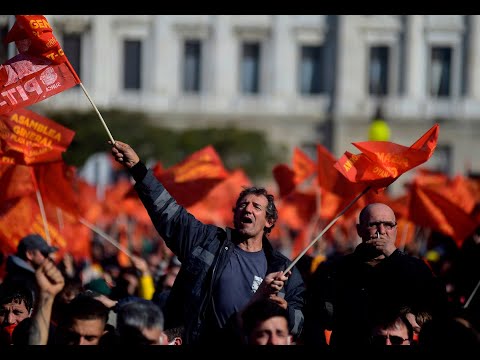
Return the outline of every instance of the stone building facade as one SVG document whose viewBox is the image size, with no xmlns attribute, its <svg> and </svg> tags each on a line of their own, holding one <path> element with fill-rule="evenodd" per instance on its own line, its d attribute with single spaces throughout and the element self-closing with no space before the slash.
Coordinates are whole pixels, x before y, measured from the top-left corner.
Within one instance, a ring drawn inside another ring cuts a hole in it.
<svg viewBox="0 0 480 360">
<path fill-rule="evenodd" d="M 121 108 L 148 112 L 155 123 L 176 128 L 214 126 L 234 126 L 258 129 L 265 132 L 272 141 L 284 143 L 291 149 L 296 145 L 315 157 L 315 143 L 322 143 L 338 158 L 345 151 L 358 152 L 351 142 L 368 140 L 368 131 L 371 120 L 378 114 L 387 122 L 391 131 L 390 141 L 409 146 L 436 122 L 441 123 L 438 147 L 427 167 L 444 171 L 451 175 L 460 174 L 464 175 L 480 173 L 480 142 L 475 141 L 480 134 L 480 15 L 45 15 L 96 106 L 100 108 Z M 71 108 L 88 110 L 91 105 L 81 88 L 77 86 L 40 103 L 39 107 L 55 109 Z M 11 15 L 0 15 L 0 36 L 4 36 L 12 21 Z M 401 193 L 403 184 L 412 174 L 407 173 L 391 186 L 393 193 Z M 8 49 L 3 49 L 0 56 L 3 63 L 9 56 Z"/>
</svg>

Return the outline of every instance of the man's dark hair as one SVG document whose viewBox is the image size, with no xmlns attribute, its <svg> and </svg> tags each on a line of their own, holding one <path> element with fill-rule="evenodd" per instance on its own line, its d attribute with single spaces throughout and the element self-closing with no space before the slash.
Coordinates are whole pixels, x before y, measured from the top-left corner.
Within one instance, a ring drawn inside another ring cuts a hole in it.
<svg viewBox="0 0 480 360">
<path fill-rule="evenodd" d="M 167 336 L 168 342 L 170 342 L 174 340 L 174 338 L 178 337 L 183 338 L 184 326 L 177 326 L 179 327 L 175 327 L 167 329 L 164 330 L 165 335 Z"/>
<path fill-rule="evenodd" d="M 284 317 L 289 323 L 288 311 L 282 307 L 278 304 L 267 298 L 263 298 L 252 303 L 244 310 L 241 316 L 242 317 L 244 334 L 248 336 L 253 330 L 259 322 L 267 320 L 273 317 Z"/>
<path fill-rule="evenodd" d="M 257 196 L 265 196 L 268 202 L 266 209 L 266 216 L 267 220 L 271 221 L 272 225 L 270 228 L 265 228 L 263 233 L 267 234 L 270 233 L 274 226 L 278 218 L 278 211 L 275 205 L 274 200 L 274 196 L 268 192 L 265 188 L 252 186 L 250 187 L 244 188 L 237 198 L 236 206 L 232 209 L 234 213 L 240 202 L 244 197 L 248 195 L 253 194 Z"/>
<path fill-rule="evenodd" d="M 82 292 L 75 297 L 66 307 L 64 317 L 61 321 L 65 325 L 70 325 L 73 319 L 89 320 L 92 319 L 102 319 L 106 325 L 108 320 L 109 310 L 104 304 L 87 293 L 86 292 Z"/>
<path fill-rule="evenodd" d="M 412 325 L 408 320 L 406 316 L 405 308 L 403 309 L 398 309 L 395 307 L 391 308 L 383 309 L 378 309 L 378 313 L 373 316 L 374 321 L 373 326 L 377 326 L 383 328 L 389 328 L 394 327 L 399 322 L 403 323 L 407 329 L 408 339 L 412 342 L 414 331 Z"/>
<path fill-rule="evenodd" d="M 0 284 L 0 304 L 2 305 L 10 303 L 15 303 L 19 304 L 23 301 L 27 310 L 30 311 L 33 306 L 33 295 L 32 290 L 28 288 L 25 284 L 19 281 L 11 281 Z"/>
</svg>

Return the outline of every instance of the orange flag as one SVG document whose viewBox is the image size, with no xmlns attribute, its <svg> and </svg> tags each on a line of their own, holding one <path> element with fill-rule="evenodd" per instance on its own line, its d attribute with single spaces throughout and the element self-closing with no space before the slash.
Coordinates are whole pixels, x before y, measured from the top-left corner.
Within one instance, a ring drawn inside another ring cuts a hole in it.
<svg viewBox="0 0 480 360">
<path fill-rule="evenodd" d="M 9 112 L 17 108 L 26 107 L 59 93 L 81 82 L 55 37 L 51 26 L 43 15 L 16 15 L 16 22 L 5 37 L 5 44 L 14 41 L 19 52 L 20 53 L 0 66 L 0 84 L 2 88 L 0 95 L 0 114 Z"/>
<path fill-rule="evenodd" d="M 0 158 L 2 162 L 27 165 L 57 161 L 62 159 L 62 154 L 68 147 L 73 139 L 75 132 L 49 119 L 24 108 L 19 108 L 12 112 L 0 115 Z"/>
<path fill-rule="evenodd" d="M 3 203 L 8 200 L 18 197 L 20 197 L 35 193 L 34 185 L 32 180 L 30 168 L 22 165 L 9 165 L 0 163 L 0 190 L 0 203 Z"/>
<path fill-rule="evenodd" d="M 95 186 L 90 184 L 82 178 L 77 177 L 75 184 L 75 190 L 78 195 L 78 207 L 80 215 L 90 223 L 95 224 L 102 214 L 103 206 L 102 202 L 98 199 L 97 195 L 97 191 Z"/>
<path fill-rule="evenodd" d="M 40 215 L 37 201 L 33 197 L 25 196 L 6 202 L 2 202 L 0 206 L 0 243 L 2 251 L 6 254 L 11 254 L 15 253 L 18 243 L 22 237 L 28 234 L 31 226 L 34 221 L 35 215 Z"/>
<path fill-rule="evenodd" d="M 316 195 L 314 191 L 310 189 L 305 191 L 295 190 L 286 198 L 280 203 L 278 211 L 279 211 L 279 218 L 282 219 L 282 223 L 288 225 L 288 227 L 294 230 L 300 230 L 309 224 L 311 220 L 315 215 L 316 211 Z"/>
<path fill-rule="evenodd" d="M 355 196 L 363 190 L 363 185 L 359 184 L 353 184 L 338 172 L 335 167 L 336 160 L 332 154 L 321 144 L 317 144 L 317 164 L 318 168 L 317 175 L 317 179 L 318 185 L 321 189 L 321 204 L 319 208 L 319 216 L 323 219 L 329 220 L 334 218 L 340 211 L 348 205 Z M 355 212 L 357 208 L 363 207 L 363 201 L 361 198 L 354 206 L 347 211 L 347 216 Z"/>
<path fill-rule="evenodd" d="M 157 177 L 178 203 L 186 207 L 191 206 L 205 197 L 216 184 L 228 177 L 229 173 L 224 167 L 220 158 L 213 147 L 209 145 L 195 152 L 179 163 L 165 170 L 159 165 L 154 168 L 154 172 Z"/>
<path fill-rule="evenodd" d="M 363 152 L 356 155 L 352 154 L 347 151 L 335 164 L 335 168 L 341 172 L 349 181 L 356 183 L 361 183 L 377 190 L 386 188 L 401 175 L 407 171 L 425 162 L 432 156 L 437 143 L 440 125 L 436 124 L 430 129 L 410 147 L 406 147 L 395 143 L 384 141 L 371 141 L 355 143 L 352 144 Z"/>
<path fill-rule="evenodd" d="M 444 186 L 428 185 L 421 185 L 415 182 L 411 186 L 410 192 L 409 219 L 417 225 L 424 226 L 440 232 L 453 238 L 459 247 L 467 237 L 471 234 L 478 224 L 468 211 L 468 209 L 462 208 L 462 204 L 457 202 L 458 198 Z"/>
<path fill-rule="evenodd" d="M 187 210 L 195 216 L 199 220 L 205 223 L 214 224 L 224 227 L 227 226 L 233 226 L 233 214 L 232 210 L 235 205 L 238 196 L 244 187 L 251 186 L 251 181 L 242 169 L 236 169 L 225 179 L 214 186 L 204 199 L 187 208 Z"/>
<path fill-rule="evenodd" d="M 272 170 L 273 176 L 277 184 L 279 191 L 279 196 L 282 198 L 286 197 L 289 194 L 294 190 L 296 185 L 294 181 L 295 175 L 294 171 L 286 164 L 276 164 Z"/>
<path fill-rule="evenodd" d="M 172 180 L 176 183 L 183 183 L 200 179 L 223 179 L 227 177 L 228 173 L 225 169 L 219 155 L 215 150 L 211 144 L 195 152 L 178 164 L 166 170 L 166 173 L 172 173 Z"/>
<path fill-rule="evenodd" d="M 78 217 L 79 216 L 78 195 L 75 191 L 74 184 L 76 176 L 76 169 L 72 166 L 67 165 L 63 160 L 60 161 L 35 165 L 34 170 L 35 176 L 44 204 L 60 208 L 60 209 Z"/>
<path fill-rule="evenodd" d="M 292 161 L 292 169 L 286 164 L 279 164 L 274 167 L 272 171 L 275 179 L 279 188 L 279 193 L 280 197 L 285 197 L 295 189 L 295 187 L 301 184 L 316 172 L 316 165 L 314 161 L 298 147 L 295 146 Z"/>
<path fill-rule="evenodd" d="M 11 251 L 15 252 L 16 247 L 21 238 L 31 233 L 37 233 L 46 238 L 45 227 L 36 198 L 30 195 L 13 200 L 0 205 L 0 248 L 7 253 Z M 66 241 L 58 231 L 57 227 L 54 223 L 47 221 L 50 236 L 52 245 L 57 247 L 62 251 L 66 246 Z"/>
<path fill-rule="evenodd" d="M 91 259 L 91 242 L 93 239 L 93 232 L 87 227 L 76 219 L 71 217 L 69 214 L 65 213 L 63 217 L 63 224 L 59 232 L 66 241 L 65 251 L 71 254 L 75 260 L 80 261 L 86 259 Z"/>
</svg>

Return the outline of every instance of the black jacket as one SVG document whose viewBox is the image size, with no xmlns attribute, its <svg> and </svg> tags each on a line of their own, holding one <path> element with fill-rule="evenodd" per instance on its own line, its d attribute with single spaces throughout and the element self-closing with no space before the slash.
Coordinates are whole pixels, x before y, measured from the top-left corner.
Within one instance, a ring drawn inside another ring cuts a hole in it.
<svg viewBox="0 0 480 360">
<path fill-rule="evenodd" d="M 142 168 L 143 164 L 139 163 L 131 171 L 136 181 L 135 188 L 149 215 L 155 227 L 173 253 L 177 255 L 182 265 L 167 301 L 165 316 L 165 328 L 176 326 L 183 324 L 185 328 L 184 340 L 186 344 L 203 342 L 209 343 L 213 335 L 218 342 L 218 326 L 215 320 L 215 305 L 213 301 L 212 291 L 231 255 L 235 245 L 232 240 L 233 233 L 237 230 L 229 228 L 224 229 L 216 226 L 203 224 L 179 204 L 175 200 L 155 177 L 151 169 L 146 172 Z M 294 336 L 300 334 L 303 326 L 303 313 L 305 289 L 304 283 L 299 271 L 294 266 L 292 273 L 281 292 L 288 303 L 291 331 Z M 262 244 L 267 260 L 267 273 L 283 270 L 291 263 L 289 259 L 273 248 L 265 236 Z"/>
<path fill-rule="evenodd" d="M 441 314 L 446 311 L 448 306 L 445 288 L 432 272 L 425 262 L 418 258 L 408 255 L 397 249 L 388 257 L 375 266 L 368 265 L 363 255 L 365 247 L 363 243 L 357 246 L 353 253 L 320 264 L 308 284 L 308 291 L 306 316 L 308 321 L 305 331 L 306 341 L 312 343 L 318 334 L 323 334 L 324 329 L 332 330 L 330 345 L 339 349 L 347 349 L 357 346 L 369 345 L 371 327 L 380 316 L 388 311 L 395 311 L 405 306 L 409 307 L 414 311 L 427 311 L 433 314 Z"/>
</svg>

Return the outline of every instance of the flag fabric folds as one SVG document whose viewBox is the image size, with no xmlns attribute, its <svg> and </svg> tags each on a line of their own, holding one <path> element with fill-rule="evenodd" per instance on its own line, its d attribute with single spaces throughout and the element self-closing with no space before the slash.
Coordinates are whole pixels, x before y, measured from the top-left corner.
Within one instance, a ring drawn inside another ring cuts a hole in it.
<svg viewBox="0 0 480 360">
<path fill-rule="evenodd" d="M 27 196 L 35 193 L 36 190 L 33 183 L 31 171 L 28 166 L 7 164 L 0 163 L 0 190 L 0 203 L 20 197 Z"/>
<path fill-rule="evenodd" d="M 166 173 L 171 173 L 173 177 L 173 181 L 176 183 L 183 183 L 200 179 L 222 179 L 227 178 L 228 174 L 223 165 L 221 158 L 212 146 L 209 145 L 195 152 L 189 156 L 183 161 L 167 170 Z"/>
<path fill-rule="evenodd" d="M 359 193 L 363 190 L 362 184 L 355 184 L 346 179 L 343 175 L 338 172 L 334 165 L 337 161 L 331 153 L 322 144 L 317 144 L 317 183 L 321 190 L 321 200 L 319 210 L 319 214 L 322 219 L 331 220 Z M 363 201 L 359 200 L 347 213 L 348 216 L 355 212 L 357 208 L 363 207 Z"/>
<path fill-rule="evenodd" d="M 456 202 L 456 197 L 452 196 L 452 192 L 447 190 L 446 186 L 439 187 L 435 186 L 421 185 L 414 182 L 410 190 L 411 198 L 409 206 L 409 219 L 417 225 L 433 229 L 453 238 L 458 246 L 460 247 L 465 239 L 472 233 L 478 224 L 468 211 Z"/>
<path fill-rule="evenodd" d="M 353 154 L 347 151 L 334 165 L 349 181 L 356 183 L 361 183 L 377 190 L 382 189 L 387 187 L 401 175 L 407 171 L 425 162 L 432 156 L 437 143 L 440 125 L 436 124 L 430 129 L 410 147 L 406 147 L 395 143 L 384 141 L 372 141 L 353 143 L 363 153 L 357 154 Z"/>
<path fill-rule="evenodd" d="M 27 165 L 51 162 L 63 159 L 61 155 L 67 149 L 73 139 L 75 132 L 49 119 L 24 108 L 20 108 L 10 113 L 0 115 L 0 162 L 10 164 L 18 164 Z"/>
<path fill-rule="evenodd" d="M 188 207 L 205 198 L 215 185 L 228 177 L 229 173 L 225 168 L 213 146 L 209 145 L 191 154 L 179 163 L 165 170 L 161 164 L 153 167 L 155 176 L 160 180 L 165 187 L 175 198 L 179 204 Z"/>
<path fill-rule="evenodd" d="M 45 206 L 54 206 L 60 208 L 63 212 L 68 212 L 73 215 L 80 216 L 78 204 L 79 200 L 75 191 L 74 185 L 76 177 L 76 171 L 75 167 L 67 165 L 63 160 L 44 164 L 40 164 L 33 166 L 35 178 Z"/>
<path fill-rule="evenodd" d="M 285 197 L 296 189 L 295 188 L 304 182 L 316 172 L 316 163 L 305 153 L 300 148 L 296 147 L 294 149 L 292 161 L 292 168 L 286 164 L 277 164 L 272 170 L 273 175 L 278 185 L 280 197 Z"/>
<path fill-rule="evenodd" d="M 5 37 L 5 43 L 15 42 L 19 54 L 10 59 L 0 66 L 0 84 L 2 88 L 0 95 L 0 114 L 8 113 L 15 109 L 29 106 L 61 92 L 81 83 L 79 78 L 54 35 L 51 27 L 44 15 L 16 15 L 16 22 Z"/>
</svg>

